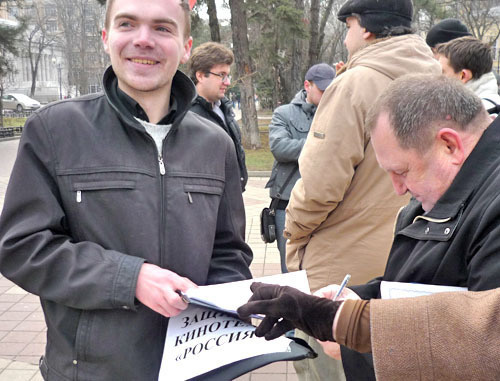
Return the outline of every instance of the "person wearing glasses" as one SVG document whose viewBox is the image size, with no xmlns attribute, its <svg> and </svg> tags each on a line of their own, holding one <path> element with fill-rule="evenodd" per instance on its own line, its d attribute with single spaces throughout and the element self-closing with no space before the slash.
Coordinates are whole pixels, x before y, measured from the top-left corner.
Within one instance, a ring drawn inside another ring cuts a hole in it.
<svg viewBox="0 0 500 381">
<path fill-rule="evenodd" d="M 219 43 L 213 42 L 207 42 L 194 49 L 188 63 L 188 67 L 190 78 L 195 84 L 198 95 L 192 104 L 191 111 L 192 111 L 222 127 L 228 134 L 234 142 L 240 171 L 240 179 L 242 191 L 244 191 L 248 179 L 248 175 L 245 162 L 245 153 L 241 141 L 241 135 L 240 128 L 235 118 L 231 102 L 225 95 L 231 81 L 230 74 L 230 67 L 234 60 L 234 56 L 231 50 Z"/>
</svg>

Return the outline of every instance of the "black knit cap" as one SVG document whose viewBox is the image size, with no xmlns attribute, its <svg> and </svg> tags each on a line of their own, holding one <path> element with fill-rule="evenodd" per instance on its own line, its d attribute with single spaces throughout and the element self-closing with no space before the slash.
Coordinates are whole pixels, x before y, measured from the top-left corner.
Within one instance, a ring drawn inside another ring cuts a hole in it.
<svg viewBox="0 0 500 381">
<path fill-rule="evenodd" d="M 468 30 L 466 25 L 459 20 L 454 18 L 449 18 L 441 21 L 433 26 L 429 31 L 426 37 L 426 42 L 431 48 L 435 47 L 438 43 L 444 43 L 452 40 L 458 38 L 465 36 L 471 36 L 471 34 Z"/>
<path fill-rule="evenodd" d="M 360 15 L 362 26 L 369 32 L 377 34 L 389 28 L 401 26 L 410 28 L 413 15 L 413 5 L 411 0 L 348 0 L 340 9 L 337 15 L 339 21 L 346 22 L 346 19 L 354 14 Z"/>
</svg>

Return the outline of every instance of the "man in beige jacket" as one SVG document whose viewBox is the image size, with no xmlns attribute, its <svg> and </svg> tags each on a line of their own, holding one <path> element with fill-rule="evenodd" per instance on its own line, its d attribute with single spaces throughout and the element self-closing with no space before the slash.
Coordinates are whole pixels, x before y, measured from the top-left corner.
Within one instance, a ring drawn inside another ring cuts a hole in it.
<svg viewBox="0 0 500 381">
<path fill-rule="evenodd" d="M 395 218 L 399 209 L 408 202 L 408 196 L 400 197 L 394 193 L 389 177 L 378 166 L 365 125 L 366 112 L 379 94 L 396 78 L 408 73 L 440 73 L 441 69 L 424 40 L 410 31 L 413 9 L 411 0 L 348 0 L 339 11 L 338 18 L 346 23 L 348 30 L 345 42 L 350 58 L 341 72 L 324 93 L 299 160 L 299 168 L 302 176 L 293 189 L 287 211 L 284 235 L 287 239 L 287 266 L 290 271 L 306 269 L 312 291 L 332 283 L 340 283 L 347 272 L 352 275 L 351 284 L 361 284 L 383 273 L 390 247 Z M 324 355 L 314 339 L 305 337 L 320 355 L 317 359 L 296 362 L 295 366 L 300 379 L 307 380 L 343 379 L 342 366 Z"/>
</svg>

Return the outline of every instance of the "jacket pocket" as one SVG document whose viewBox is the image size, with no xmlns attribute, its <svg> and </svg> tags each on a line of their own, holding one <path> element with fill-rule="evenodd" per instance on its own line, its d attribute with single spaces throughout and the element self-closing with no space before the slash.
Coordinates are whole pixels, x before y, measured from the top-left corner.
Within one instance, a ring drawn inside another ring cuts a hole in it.
<svg viewBox="0 0 500 381">
<path fill-rule="evenodd" d="M 214 195 L 221 196 L 223 192 L 223 188 L 218 186 L 207 185 L 184 184 L 184 191 L 187 195 L 189 204 L 194 204 L 196 200 L 196 196 L 194 195 L 201 194 Z"/>
<path fill-rule="evenodd" d="M 131 169 L 111 168 L 91 168 L 89 169 L 67 171 L 58 175 L 58 179 L 65 215 L 65 223 L 71 235 L 76 241 L 90 241 L 105 247 L 111 247 L 116 250 L 128 253 L 139 253 L 143 251 L 139 247 L 145 243 L 141 240 L 130 237 L 145 237 L 158 229 L 159 222 L 159 185 L 158 178 L 144 171 Z"/>
<path fill-rule="evenodd" d="M 76 193 L 76 201 L 81 204 L 82 200 L 82 194 L 87 191 L 95 191 L 116 190 L 120 189 L 127 190 L 134 190 L 136 187 L 136 181 L 124 180 L 101 180 L 97 181 L 93 181 L 77 182 L 73 183 L 73 189 Z"/>
</svg>

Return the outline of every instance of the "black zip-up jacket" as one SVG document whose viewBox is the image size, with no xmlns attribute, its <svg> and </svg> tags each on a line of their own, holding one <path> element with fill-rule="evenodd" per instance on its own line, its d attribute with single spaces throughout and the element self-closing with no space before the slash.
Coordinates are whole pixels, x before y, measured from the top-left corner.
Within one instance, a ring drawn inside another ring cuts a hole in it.
<svg viewBox="0 0 500 381">
<path fill-rule="evenodd" d="M 232 142 L 224 131 L 212 128 L 204 119 L 188 110 L 195 95 L 194 84 L 179 71 L 173 79 L 172 91 L 177 107 L 172 127 L 163 144 L 164 175 L 155 143 L 138 121 L 118 111 L 117 100 L 110 88 L 116 81 L 111 67 L 105 74 L 105 94 L 92 95 L 48 105 L 33 114 L 27 121 L 6 195 L 4 209 L 0 219 L 0 267 L 2 274 L 26 290 L 40 296 L 47 324 L 47 343 L 45 355 L 41 362 L 41 373 L 47 380 L 157 380 L 168 320 L 135 300 L 136 281 L 141 265 L 146 261 L 170 270 L 201 285 L 240 280 L 250 278 L 251 249 L 244 242 L 245 219 L 237 161 Z"/>
<path fill-rule="evenodd" d="M 222 98 L 220 107 L 226 119 L 227 126 L 217 113 L 213 112 L 212 104 L 204 98 L 198 95 L 192 103 L 191 111 L 192 111 L 213 122 L 223 128 L 233 141 L 236 151 L 240 172 L 241 189 L 244 191 L 248 180 L 248 175 L 245 160 L 245 152 L 241 140 L 241 134 L 239 126 L 235 119 L 234 113 L 232 109 L 232 102 L 226 98 Z"/>
<path fill-rule="evenodd" d="M 429 212 L 424 213 L 420 202 L 414 200 L 402 210 L 397 219 L 394 240 L 383 277 L 377 278 L 366 284 L 350 287 L 363 299 L 380 298 L 380 281 L 391 281 L 467 287 L 470 291 L 482 291 L 500 287 L 500 121 L 498 117 L 485 131 L 448 189 Z M 342 346 L 342 358 L 348 379 L 357 380 L 366 380 L 375 379 L 370 355 L 362 355 Z M 365 364 L 363 358 L 369 360 Z"/>
</svg>

